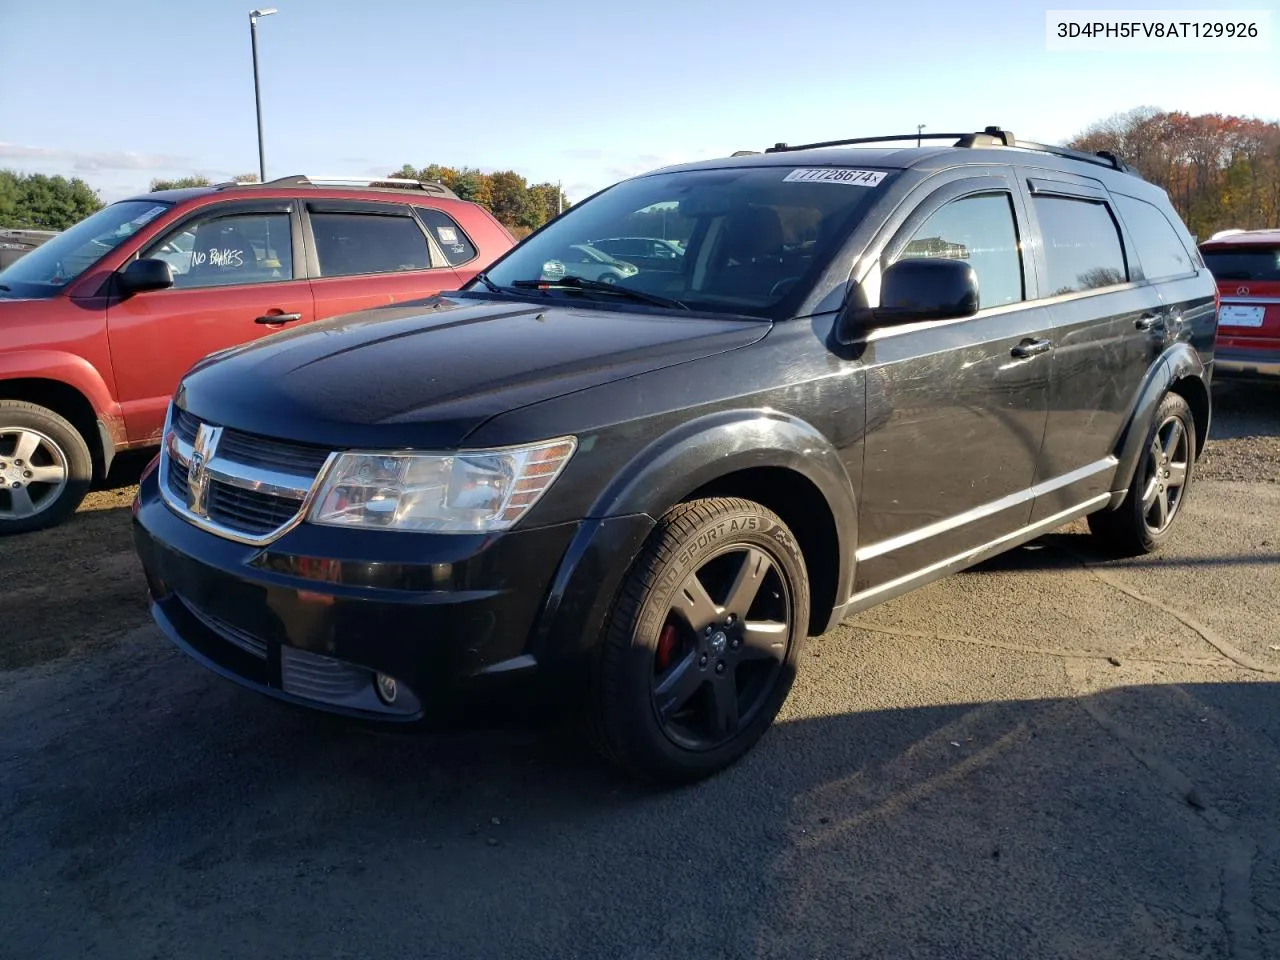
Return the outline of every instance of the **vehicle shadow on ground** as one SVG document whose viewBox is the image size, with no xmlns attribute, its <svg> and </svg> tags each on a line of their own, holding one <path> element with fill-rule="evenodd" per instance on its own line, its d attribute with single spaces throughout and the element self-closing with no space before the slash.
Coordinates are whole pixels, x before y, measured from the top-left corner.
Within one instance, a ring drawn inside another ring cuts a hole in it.
<svg viewBox="0 0 1280 960">
<path fill-rule="evenodd" d="M 1280 866 L 1272 799 L 1280 788 L 1280 687 L 1267 682 L 1125 687 L 1086 698 L 971 701 L 783 721 L 738 766 L 702 785 L 670 791 L 632 786 L 554 733 L 374 736 L 279 706 L 206 674 L 183 657 L 151 648 L 112 662 L 110 695 L 61 713 L 50 736 L 24 734 L 11 713 L 0 731 L 0 817 L 8 835 L 0 892 L 14 956 L 261 956 L 606 957 L 1011 957 L 1265 956 L 1260 945 L 1280 927 Z M 1222 883 L 1244 870 L 1244 889 Z"/>
<path fill-rule="evenodd" d="M 117 490 L 138 485 L 143 470 L 156 455 L 159 449 L 145 449 L 147 450 L 125 451 L 118 454 L 113 461 L 108 476 L 94 483 L 94 490 Z"/>
<path fill-rule="evenodd" d="M 1280 551 L 1268 554 L 1226 554 L 1207 556 L 1169 555 L 1156 554 L 1134 557 L 1119 557 L 1100 551 L 1092 545 L 1089 537 L 1080 533 L 1050 533 L 1042 536 L 1024 545 L 984 561 L 960 572 L 960 576 L 977 575 L 994 571 L 1053 571 L 1090 566 L 1096 566 L 1116 569 L 1229 567 L 1234 566 L 1271 566 L 1280 564 Z M 1280 548 L 1280 533 L 1276 533 L 1276 545 Z"/>
</svg>

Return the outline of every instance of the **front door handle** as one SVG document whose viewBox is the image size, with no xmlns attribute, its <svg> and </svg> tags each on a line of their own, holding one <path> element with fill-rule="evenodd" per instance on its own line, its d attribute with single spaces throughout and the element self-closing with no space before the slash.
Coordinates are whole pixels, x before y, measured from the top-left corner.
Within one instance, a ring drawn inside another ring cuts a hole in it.
<svg viewBox="0 0 1280 960">
<path fill-rule="evenodd" d="M 302 319 L 302 313 L 276 313 L 256 317 L 255 322 L 259 324 L 280 324 L 298 321 Z"/>
<path fill-rule="evenodd" d="M 1161 315 L 1157 313 L 1148 313 L 1138 318 L 1135 322 L 1135 327 L 1139 330 L 1145 331 L 1151 329 L 1161 323 Z"/>
<path fill-rule="evenodd" d="M 1052 347 L 1052 341 L 1045 339 L 1032 339 L 1028 338 L 1015 345 L 1011 350 L 1011 356 L 1019 359 L 1030 358 L 1048 352 Z"/>
</svg>

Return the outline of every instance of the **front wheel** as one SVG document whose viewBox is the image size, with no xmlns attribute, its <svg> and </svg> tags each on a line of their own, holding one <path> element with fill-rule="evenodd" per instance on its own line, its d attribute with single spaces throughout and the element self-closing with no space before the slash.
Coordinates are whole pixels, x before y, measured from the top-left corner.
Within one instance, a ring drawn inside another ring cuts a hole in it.
<svg viewBox="0 0 1280 960">
<path fill-rule="evenodd" d="M 675 783 L 693 782 L 719 772 L 743 756 L 769 728 L 790 690 L 809 618 L 810 594 L 804 558 L 792 533 L 777 515 L 757 503 L 717 497 L 677 505 L 662 518 L 621 589 L 600 651 L 591 697 L 591 727 L 597 747 L 612 761 L 640 778 Z"/>
<path fill-rule="evenodd" d="M 1175 393 L 1168 393 L 1159 405 L 1146 439 L 1146 445 L 1125 499 L 1118 509 L 1091 514 L 1088 523 L 1095 540 L 1108 552 L 1122 556 L 1134 556 L 1153 552 L 1165 541 L 1191 487 L 1196 454 L 1196 439 L 1194 418 L 1184 398 Z"/>
<path fill-rule="evenodd" d="M 73 514 L 89 490 L 93 473 L 92 457 L 84 439 L 71 423 L 51 410 L 23 401 L 0 400 L 0 535 L 24 533 L 57 525 Z"/>
</svg>

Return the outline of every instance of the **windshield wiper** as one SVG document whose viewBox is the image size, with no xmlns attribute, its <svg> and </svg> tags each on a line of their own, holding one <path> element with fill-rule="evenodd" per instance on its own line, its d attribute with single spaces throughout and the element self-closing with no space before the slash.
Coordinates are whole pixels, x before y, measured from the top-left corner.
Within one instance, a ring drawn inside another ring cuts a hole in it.
<svg viewBox="0 0 1280 960">
<path fill-rule="evenodd" d="M 643 292 L 619 285 L 573 276 L 566 276 L 560 279 L 552 281 L 540 280 L 516 280 L 512 282 L 512 287 L 544 289 L 571 289 L 597 291 L 619 295 L 633 300 L 667 308 L 687 310 L 692 309 L 680 300 Z"/>
<path fill-rule="evenodd" d="M 487 273 L 482 271 L 476 275 L 473 279 L 477 280 L 481 283 L 491 292 L 499 293 L 504 292 L 504 289 L 492 281 L 487 275 Z"/>
</svg>

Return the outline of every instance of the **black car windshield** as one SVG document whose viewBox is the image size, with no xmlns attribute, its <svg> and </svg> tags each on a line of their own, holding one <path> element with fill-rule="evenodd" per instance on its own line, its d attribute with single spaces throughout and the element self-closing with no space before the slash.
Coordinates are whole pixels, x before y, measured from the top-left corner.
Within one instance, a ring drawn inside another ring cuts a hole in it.
<svg viewBox="0 0 1280 960">
<path fill-rule="evenodd" d="M 689 170 L 654 174 L 619 183 L 579 205 L 518 246 L 486 273 L 492 284 L 507 288 L 541 280 L 549 291 L 603 300 L 623 299 L 600 287 L 601 283 L 671 299 L 693 310 L 773 317 L 790 294 L 802 292 L 887 185 L 891 172 L 841 167 L 810 169 L 788 165 Z M 556 285 L 566 277 L 576 277 L 591 284 Z"/>
<path fill-rule="evenodd" d="M 1206 265 L 1215 279 L 1243 281 L 1280 281 L 1280 247 L 1250 246 L 1238 246 L 1230 249 L 1210 249 L 1202 251 Z"/>
<path fill-rule="evenodd" d="M 170 208 L 173 204 L 149 200 L 127 200 L 109 205 L 47 241 L 0 272 L 0 298 L 40 298 L 54 295 L 149 222 Z"/>
</svg>

